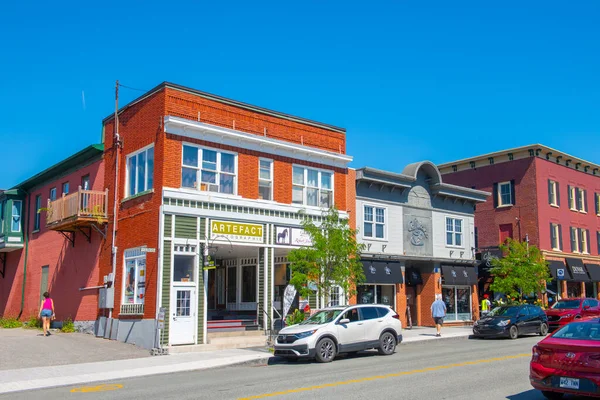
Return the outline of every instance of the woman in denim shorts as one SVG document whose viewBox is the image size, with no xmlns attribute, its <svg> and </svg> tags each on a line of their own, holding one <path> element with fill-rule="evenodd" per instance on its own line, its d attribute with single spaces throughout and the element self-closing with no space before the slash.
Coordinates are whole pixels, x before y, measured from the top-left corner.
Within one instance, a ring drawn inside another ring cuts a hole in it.
<svg viewBox="0 0 600 400">
<path fill-rule="evenodd" d="M 43 295 L 44 298 L 41 303 L 40 308 L 39 316 L 41 317 L 43 324 L 43 330 L 44 336 L 49 336 L 50 334 L 49 330 L 50 326 L 50 321 L 54 314 L 54 304 L 48 292 L 45 292 Z"/>
</svg>

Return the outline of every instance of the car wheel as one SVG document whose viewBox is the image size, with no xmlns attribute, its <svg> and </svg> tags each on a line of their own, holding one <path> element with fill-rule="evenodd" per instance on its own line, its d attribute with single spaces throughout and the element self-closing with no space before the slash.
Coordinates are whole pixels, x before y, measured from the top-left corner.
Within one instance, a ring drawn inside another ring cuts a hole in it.
<svg viewBox="0 0 600 400">
<path fill-rule="evenodd" d="M 379 354 L 386 355 L 390 355 L 394 353 L 396 346 L 396 339 L 392 333 L 388 332 L 384 332 L 380 337 L 379 342 L 380 344 L 378 350 Z"/>
<path fill-rule="evenodd" d="M 323 363 L 331 362 L 335 358 L 336 352 L 336 348 L 335 344 L 332 339 L 327 338 L 323 338 L 317 343 L 316 350 L 316 361 Z"/>
<path fill-rule="evenodd" d="M 561 393 L 546 391 L 542 391 L 542 395 L 548 399 L 551 400 L 559 400 L 563 398 L 565 396 Z"/>
<path fill-rule="evenodd" d="M 519 335 L 518 328 L 514 325 L 510 327 L 509 331 L 509 335 L 510 339 L 517 339 Z"/>
<path fill-rule="evenodd" d="M 546 336 L 548 333 L 548 325 L 546 323 L 542 323 L 540 327 L 540 335 L 542 336 Z"/>
</svg>

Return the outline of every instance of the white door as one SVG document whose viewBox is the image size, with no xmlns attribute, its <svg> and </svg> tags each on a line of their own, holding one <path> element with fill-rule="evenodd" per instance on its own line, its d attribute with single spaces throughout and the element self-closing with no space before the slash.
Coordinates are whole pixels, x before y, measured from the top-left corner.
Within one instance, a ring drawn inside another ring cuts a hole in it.
<svg viewBox="0 0 600 400">
<path fill-rule="evenodd" d="M 170 328 L 169 326 L 170 338 L 170 345 L 195 344 L 195 330 L 197 322 L 196 313 L 197 308 L 196 303 L 196 287 L 188 287 L 174 286 L 171 291 Z"/>
<path fill-rule="evenodd" d="M 376 307 L 362 307 L 361 311 L 365 329 L 365 340 L 368 342 L 377 341 L 379 337 L 385 326 L 385 317 L 380 317 Z"/>
<path fill-rule="evenodd" d="M 350 345 L 357 345 L 365 341 L 365 334 L 364 321 L 360 318 L 359 310 L 355 308 L 347 311 L 340 319 L 347 319 L 351 322 L 344 324 L 338 324 L 337 327 L 338 339 L 339 343 L 342 347 Z"/>
</svg>

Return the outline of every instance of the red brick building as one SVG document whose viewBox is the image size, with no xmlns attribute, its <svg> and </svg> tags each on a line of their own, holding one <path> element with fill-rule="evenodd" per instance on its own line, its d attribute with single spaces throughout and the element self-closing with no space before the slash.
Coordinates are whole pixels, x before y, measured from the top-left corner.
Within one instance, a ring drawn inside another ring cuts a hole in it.
<svg viewBox="0 0 600 400">
<path fill-rule="evenodd" d="M 55 303 L 56 319 L 62 321 L 71 318 L 81 330 L 92 332 L 97 317 L 98 297 L 98 264 L 101 244 L 104 240 L 104 225 L 107 215 L 106 205 L 107 193 L 104 188 L 103 145 L 93 145 L 0 194 L 0 316 L 27 319 L 38 314 L 42 294 L 48 290 Z"/>
<path fill-rule="evenodd" d="M 114 116 L 103 120 L 105 147 L 105 181 L 112 196 L 116 192 L 116 218 L 108 223 L 108 238 L 101 252 L 101 277 L 114 275 L 114 308 L 103 309 L 98 334 L 147 347 L 209 343 L 209 333 L 224 330 L 267 329 L 281 308 L 283 290 L 287 284 L 286 255 L 292 248 L 305 243 L 300 224 L 305 215 L 318 220 L 325 209 L 334 203 L 344 216 L 353 208 L 354 183 L 347 182 L 349 157 L 346 153 L 345 129 L 258 107 L 169 83 L 163 83 L 119 110 L 117 143 Z M 165 312 L 165 324 L 158 337 L 157 320 L 161 307 Z"/>
<path fill-rule="evenodd" d="M 549 285 L 549 293 L 558 292 L 563 297 L 598 297 L 600 277 L 600 166 L 542 145 L 537 144 L 483 155 L 440 165 L 440 170 L 447 182 L 492 192 L 492 197 L 486 203 L 476 206 L 475 221 L 477 233 L 477 246 L 480 251 L 496 247 L 508 237 L 521 240 L 527 240 L 540 248 L 549 264 L 552 275 L 556 278 L 564 271 L 564 278 Z"/>
</svg>

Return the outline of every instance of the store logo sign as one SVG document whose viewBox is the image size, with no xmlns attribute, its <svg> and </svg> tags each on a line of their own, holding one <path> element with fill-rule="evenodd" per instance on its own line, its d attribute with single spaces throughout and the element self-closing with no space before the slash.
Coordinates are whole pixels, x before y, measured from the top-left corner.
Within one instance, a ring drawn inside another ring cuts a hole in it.
<svg viewBox="0 0 600 400">
<path fill-rule="evenodd" d="M 211 239 L 216 239 L 219 237 L 223 237 L 232 241 L 251 242 L 263 243 L 263 225 L 255 224 L 240 223 L 229 221 L 225 221 L 211 220 Z"/>
<path fill-rule="evenodd" d="M 391 275 L 391 271 L 389 267 L 386 265 L 385 270 L 386 275 Z"/>
</svg>

